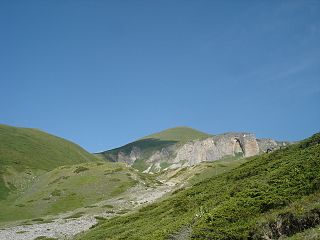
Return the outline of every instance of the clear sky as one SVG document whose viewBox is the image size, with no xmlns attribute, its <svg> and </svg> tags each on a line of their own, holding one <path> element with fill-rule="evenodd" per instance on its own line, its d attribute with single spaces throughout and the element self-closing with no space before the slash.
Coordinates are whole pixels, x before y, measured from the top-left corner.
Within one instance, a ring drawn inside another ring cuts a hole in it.
<svg viewBox="0 0 320 240">
<path fill-rule="evenodd" d="M 142 136 L 174 126 L 189 126 L 212 134 L 230 131 L 253 131 L 259 137 L 269 137 L 281 140 L 300 140 L 320 130 L 320 0 L 287 0 L 244 1 L 200 0 L 121 1 L 83 0 L 32 0 L 28 1 L 2 0 L 0 7 L 0 122 L 11 125 L 38 128 L 73 141 L 93 152 L 120 146 Z"/>
</svg>

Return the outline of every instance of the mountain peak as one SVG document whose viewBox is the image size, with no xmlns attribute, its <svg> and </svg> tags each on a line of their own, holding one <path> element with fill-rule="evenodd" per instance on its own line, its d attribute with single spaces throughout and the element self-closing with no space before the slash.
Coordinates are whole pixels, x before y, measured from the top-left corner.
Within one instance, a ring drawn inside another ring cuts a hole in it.
<svg viewBox="0 0 320 240">
<path fill-rule="evenodd" d="M 211 135 L 192 128 L 185 126 L 177 126 L 179 127 L 175 127 L 171 128 L 146 136 L 140 139 L 156 139 L 166 141 L 186 142 L 198 139 L 202 139 L 210 137 Z"/>
</svg>

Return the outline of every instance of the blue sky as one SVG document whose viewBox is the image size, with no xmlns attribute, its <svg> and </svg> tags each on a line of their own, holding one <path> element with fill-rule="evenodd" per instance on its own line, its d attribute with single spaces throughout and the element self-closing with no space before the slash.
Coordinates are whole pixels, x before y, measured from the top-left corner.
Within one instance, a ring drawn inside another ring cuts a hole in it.
<svg viewBox="0 0 320 240">
<path fill-rule="evenodd" d="M 225 1 L 216 0 L 204 1 L 173 0 L 155 1 L 103 1 L 99 0 L 57 1 L 42 0 L 20 1 L 0 1 L 0 122 L 11 125 L 38 128 L 73 141 L 93 152 L 120 146 L 142 136 L 175 126 L 189 126 L 212 134 L 230 131 L 252 131 L 259 137 L 269 137 L 281 140 L 300 140 L 320 130 L 320 1 L 315 0 Z"/>
</svg>

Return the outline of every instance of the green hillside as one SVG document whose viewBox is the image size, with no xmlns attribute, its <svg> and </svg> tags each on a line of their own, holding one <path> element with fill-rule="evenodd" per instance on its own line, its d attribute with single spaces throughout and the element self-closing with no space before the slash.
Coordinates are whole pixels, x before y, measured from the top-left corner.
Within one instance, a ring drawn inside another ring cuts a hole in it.
<svg viewBox="0 0 320 240">
<path fill-rule="evenodd" d="M 310 236 L 310 232 L 318 234 L 315 239 L 319 239 L 319 231 L 312 229 L 320 223 L 320 134 L 316 134 L 310 138 L 281 150 L 249 158 L 247 162 L 229 172 L 205 180 L 185 190 L 177 191 L 170 197 L 163 201 L 142 208 L 139 212 L 125 216 L 114 218 L 103 222 L 85 234 L 77 238 L 79 239 L 190 239 L 251 239 L 277 239 L 287 236 L 297 240 L 300 236 Z"/>
<path fill-rule="evenodd" d="M 49 171 L 59 166 L 83 163 L 85 162 L 96 161 L 96 157 L 89 153 L 79 146 L 69 141 L 46 133 L 36 129 L 12 127 L 5 125 L 0 125 L 0 199 L 6 198 L 10 191 L 20 187 L 22 185 L 26 184 L 26 179 L 30 179 L 35 175 Z"/>
<path fill-rule="evenodd" d="M 162 141 L 171 141 L 183 143 L 197 139 L 201 139 L 206 138 L 212 136 L 208 134 L 188 127 L 174 127 L 176 128 L 171 128 L 160 132 L 149 135 L 142 138 L 139 140 L 146 139 L 156 139 Z"/>
<path fill-rule="evenodd" d="M 62 213 L 80 212 L 86 214 L 93 211 L 102 212 L 106 211 L 103 206 L 96 206 L 92 208 L 92 205 L 118 196 L 139 183 L 147 186 L 155 184 L 153 178 L 127 167 L 122 163 L 111 163 L 105 162 L 71 142 L 35 129 L 12 127 L 0 124 L 0 221 L 1 225 L 19 220 L 28 221 L 50 218 Z"/>
<path fill-rule="evenodd" d="M 17 191 L 15 195 L 11 194 L 7 200 L 0 201 L 0 222 L 35 218 L 44 217 L 48 215 L 52 216 L 61 213 L 89 206 L 98 202 L 112 198 L 117 196 L 138 183 L 140 179 L 136 172 L 129 169 L 120 163 L 90 162 L 92 163 L 86 163 L 68 166 L 62 166 L 57 168 L 38 177 L 27 187 L 21 191 Z M 84 212 L 92 208 L 81 210 Z"/>
</svg>

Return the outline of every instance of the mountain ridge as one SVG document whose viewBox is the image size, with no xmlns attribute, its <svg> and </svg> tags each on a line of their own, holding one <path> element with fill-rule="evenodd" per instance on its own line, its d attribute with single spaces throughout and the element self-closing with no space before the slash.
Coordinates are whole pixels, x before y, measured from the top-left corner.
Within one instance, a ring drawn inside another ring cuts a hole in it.
<svg viewBox="0 0 320 240">
<path fill-rule="evenodd" d="M 229 156 L 235 156 L 239 154 L 247 157 L 259 154 L 265 152 L 269 152 L 289 144 L 289 142 L 282 142 L 271 139 L 257 139 L 254 134 L 245 132 L 231 132 L 215 135 L 204 133 L 188 127 L 178 127 L 176 128 L 170 128 L 160 132 L 143 137 L 133 142 L 117 148 L 97 153 L 97 155 L 109 161 L 118 162 L 123 162 L 141 171 L 150 173 L 159 172 L 168 168 L 177 168 L 194 165 L 206 161 L 214 161 Z"/>
<path fill-rule="evenodd" d="M 176 126 L 178 127 L 174 127 L 163 130 L 162 131 L 151 134 L 138 139 L 136 140 L 148 139 L 152 138 L 162 140 L 173 141 L 177 141 L 181 142 L 193 140 L 197 139 L 201 139 L 207 137 L 212 136 L 212 135 L 187 126 Z"/>
</svg>

